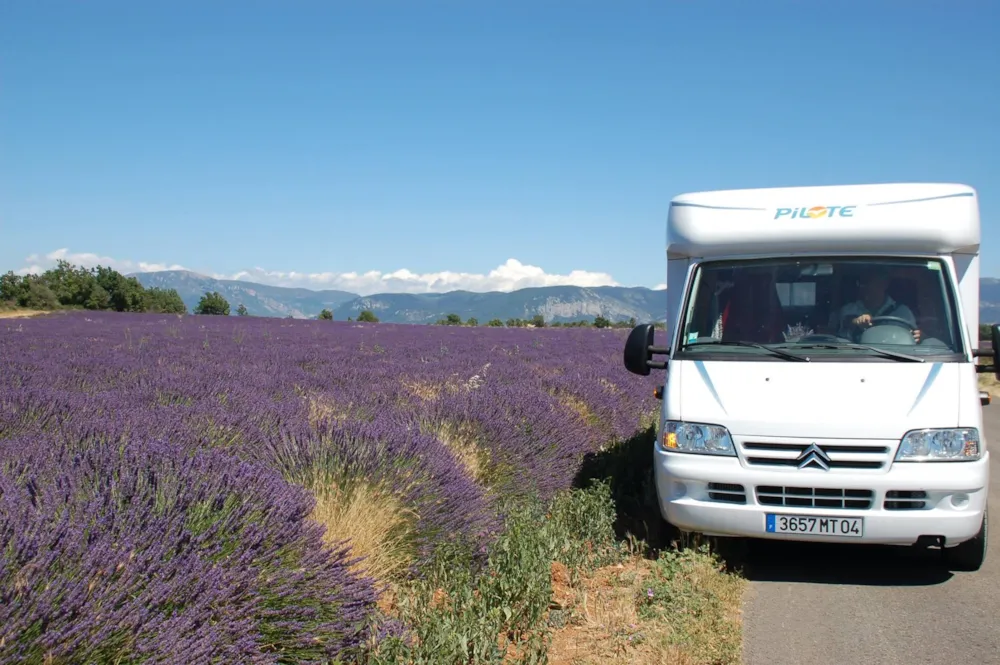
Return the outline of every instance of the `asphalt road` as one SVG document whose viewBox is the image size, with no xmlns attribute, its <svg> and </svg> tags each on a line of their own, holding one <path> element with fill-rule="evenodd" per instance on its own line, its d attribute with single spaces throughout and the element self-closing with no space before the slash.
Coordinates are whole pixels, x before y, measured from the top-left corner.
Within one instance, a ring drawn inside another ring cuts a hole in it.
<svg viewBox="0 0 1000 665">
<path fill-rule="evenodd" d="M 1000 663 L 1000 472 L 1000 400 L 984 408 L 986 435 L 991 445 L 990 541 L 985 564 L 977 573 L 952 572 L 936 561 L 935 552 L 914 553 L 894 548 L 752 542 L 744 556 L 744 572 L 751 581 L 744 608 L 744 664 L 749 665 L 895 664 Z"/>
</svg>

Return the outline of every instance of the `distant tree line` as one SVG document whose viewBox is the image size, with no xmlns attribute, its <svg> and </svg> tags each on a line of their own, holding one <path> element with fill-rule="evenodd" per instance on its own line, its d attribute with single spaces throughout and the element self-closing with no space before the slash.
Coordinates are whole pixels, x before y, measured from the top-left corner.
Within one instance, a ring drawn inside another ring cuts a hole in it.
<svg viewBox="0 0 1000 665">
<path fill-rule="evenodd" d="M 515 318 L 509 318 L 505 321 L 498 318 L 491 319 L 484 325 L 491 327 L 523 328 L 532 327 L 538 328 L 545 327 L 559 328 L 564 327 L 626 328 L 632 328 L 637 324 L 634 316 L 627 321 L 613 321 L 602 316 L 595 317 L 592 321 L 584 320 L 568 322 L 558 322 L 547 323 L 543 315 L 539 314 L 529 319 Z M 470 327 L 476 327 L 480 325 L 477 317 L 470 317 L 464 322 L 459 314 L 450 313 L 436 321 L 434 325 Z M 367 322 L 378 323 L 380 319 L 370 310 L 362 310 L 356 320 L 360 322 Z M 332 312 L 328 309 L 324 309 L 317 318 L 321 320 L 333 320 Z M 347 321 L 354 321 L 354 317 L 348 317 Z M 657 323 L 655 327 L 662 328 L 662 324 Z"/>
<path fill-rule="evenodd" d="M 31 274 L 20 276 L 10 271 L 0 277 L 0 304 L 45 311 L 61 309 L 79 309 L 130 312 L 187 313 L 186 306 L 175 289 L 144 288 L 135 277 L 126 277 L 112 268 L 100 266 L 89 269 L 74 266 L 65 260 L 59 260 L 56 267 L 37 275 Z"/>
<path fill-rule="evenodd" d="M 522 328 L 529 327 L 539 328 L 546 327 L 584 327 L 607 328 L 632 328 L 637 324 L 634 316 L 627 321 L 614 322 L 602 316 L 598 316 L 592 321 L 582 320 L 567 322 L 546 322 L 543 315 L 538 314 L 529 319 L 509 318 L 505 322 L 498 318 L 494 318 L 487 322 L 486 326 L 493 327 Z M 468 326 L 473 327 L 478 326 L 478 320 L 474 317 L 470 317 L 464 323 L 459 315 L 452 313 L 437 321 L 436 325 Z"/>
<path fill-rule="evenodd" d="M 127 277 L 109 267 L 79 268 L 64 260 L 58 260 L 57 266 L 39 275 L 19 276 L 10 271 L 0 277 L 0 306 L 10 306 L 41 310 L 70 309 L 108 310 L 123 312 L 187 313 L 187 309 L 176 289 L 146 288 L 134 277 Z M 626 321 L 614 322 L 602 316 L 597 316 L 591 321 L 555 322 L 547 323 L 543 315 L 539 314 L 529 319 L 508 318 L 505 322 L 496 317 L 484 324 L 490 327 L 524 328 L 563 327 L 629 328 L 637 325 L 634 317 Z M 230 316 L 230 304 L 222 294 L 213 291 L 204 293 L 194 309 L 194 314 Z M 458 314 L 451 313 L 436 321 L 437 325 L 476 327 L 480 324 L 474 316 L 463 321 Z M 358 322 L 378 323 L 379 319 L 373 311 L 365 309 L 356 317 Z M 318 313 L 317 319 L 333 321 L 333 311 L 327 308 Z M 249 311 L 241 302 L 236 309 L 237 316 L 249 316 Z M 981 326 L 981 334 L 988 338 L 988 326 Z"/>
</svg>

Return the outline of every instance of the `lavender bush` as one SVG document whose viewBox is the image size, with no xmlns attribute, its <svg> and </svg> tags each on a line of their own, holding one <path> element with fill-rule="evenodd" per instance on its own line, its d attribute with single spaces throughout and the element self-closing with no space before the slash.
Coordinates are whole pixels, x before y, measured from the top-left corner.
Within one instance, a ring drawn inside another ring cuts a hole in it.
<svg viewBox="0 0 1000 665">
<path fill-rule="evenodd" d="M 346 543 L 323 543 L 323 528 L 309 520 L 315 501 L 307 489 L 326 482 L 344 490 L 365 483 L 385 489 L 412 515 L 405 527 L 409 573 L 417 575 L 440 544 L 459 540 L 476 552 L 487 552 L 499 524 L 494 508 L 499 498 L 522 494 L 547 499 L 571 485 L 585 455 L 634 433 L 658 406 L 652 394 L 655 378 L 639 379 L 622 368 L 623 330 L 462 328 L 265 319 L 82 312 L 0 323 L 0 661 L 43 662 L 44 658 L 125 662 L 310 662 L 342 657 L 370 637 L 364 627 L 385 580 L 369 579 Z"/>
<path fill-rule="evenodd" d="M 365 638 L 364 625 L 375 599 L 371 583 L 347 572 L 347 549 L 322 549 L 320 528 L 305 521 L 311 497 L 274 474 L 213 451 L 189 454 L 169 443 L 132 440 L 118 444 L 64 439 L 55 434 L 5 440 L 0 450 L 0 653 L 3 662 L 166 662 L 321 662 L 358 646 Z"/>
</svg>

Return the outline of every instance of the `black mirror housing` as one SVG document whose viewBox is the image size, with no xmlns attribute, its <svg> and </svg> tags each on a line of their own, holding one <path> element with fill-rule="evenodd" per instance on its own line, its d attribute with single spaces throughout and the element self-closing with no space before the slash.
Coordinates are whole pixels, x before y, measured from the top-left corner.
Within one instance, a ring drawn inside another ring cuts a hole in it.
<svg viewBox="0 0 1000 665">
<path fill-rule="evenodd" d="M 649 375 L 652 368 L 663 369 L 667 366 L 666 361 L 656 361 L 652 359 L 654 354 L 667 354 L 669 349 L 654 347 L 654 341 L 655 329 L 653 324 L 641 324 L 634 327 L 627 338 L 624 350 L 624 365 L 629 372 L 644 376 Z"/>
<path fill-rule="evenodd" d="M 993 374 L 1000 380 L 1000 324 L 995 324 L 990 328 L 991 336 L 991 341 L 993 361 Z"/>
</svg>

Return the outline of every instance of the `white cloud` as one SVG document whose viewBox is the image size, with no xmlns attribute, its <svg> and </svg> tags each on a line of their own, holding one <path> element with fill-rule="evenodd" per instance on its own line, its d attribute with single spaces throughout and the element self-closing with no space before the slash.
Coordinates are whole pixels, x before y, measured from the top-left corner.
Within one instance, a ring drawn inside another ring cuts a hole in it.
<svg viewBox="0 0 1000 665">
<path fill-rule="evenodd" d="M 29 264 L 14 272 L 19 275 L 30 274 L 37 274 L 54 267 L 60 259 L 79 267 L 90 268 L 98 266 L 110 267 L 123 273 L 168 270 L 184 270 L 184 267 L 176 264 L 171 265 L 158 263 L 138 262 L 127 260 L 120 260 L 91 253 L 73 253 L 65 248 L 61 248 L 42 256 L 35 254 L 26 257 L 25 262 Z"/>
<path fill-rule="evenodd" d="M 653 287 L 652 286 L 653 290 L 666 290 L 667 286 L 668 285 L 664 283 L 660 283 Z"/>
<path fill-rule="evenodd" d="M 609 273 L 573 269 L 567 274 L 549 274 L 540 267 L 524 264 L 512 258 L 486 274 L 445 271 L 419 274 L 404 268 L 384 273 L 380 271 L 354 272 L 283 272 L 256 267 L 231 274 L 214 273 L 209 275 L 217 279 L 233 279 L 278 286 L 301 287 L 312 289 L 338 289 L 365 295 L 390 292 L 403 293 L 432 293 L 459 290 L 479 292 L 492 291 L 509 291 L 530 287 L 565 285 L 588 286 L 619 286 Z M 74 253 L 64 247 L 43 256 L 36 254 L 26 257 L 24 265 L 17 274 L 38 273 L 55 266 L 59 258 L 82 267 L 109 266 L 124 273 L 187 269 L 180 265 L 117 259 L 90 253 Z"/>
<path fill-rule="evenodd" d="M 332 272 L 308 273 L 275 271 L 256 268 L 231 275 L 217 274 L 212 276 L 221 279 L 236 279 L 281 286 L 296 286 L 315 289 L 340 289 L 365 295 L 386 292 L 409 293 L 430 293 L 460 290 L 479 292 L 490 291 L 508 291 L 529 287 L 561 285 L 596 286 L 618 284 L 609 273 L 576 270 L 564 275 L 546 273 L 542 268 L 524 264 L 513 258 L 486 274 L 445 271 L 419 274 L 404 268 L 385 273 L 378 271 L 336 273 Z"/>
</svg>

